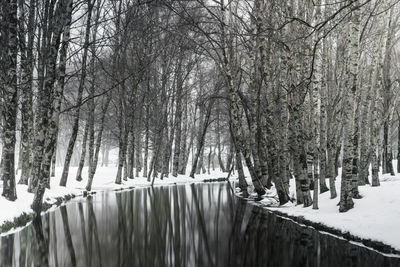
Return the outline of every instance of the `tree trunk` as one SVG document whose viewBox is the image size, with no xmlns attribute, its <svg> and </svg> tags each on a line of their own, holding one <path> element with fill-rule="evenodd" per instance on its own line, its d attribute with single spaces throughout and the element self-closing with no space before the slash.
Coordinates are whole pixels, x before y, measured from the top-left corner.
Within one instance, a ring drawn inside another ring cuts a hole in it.
<svg viewBox="0 0 400 267">
<path fill-rule="evenodd" d="M 94 26 L 92 33 L 92 38 L 90 48 L 91 57 L 90 64 L 90 70 L 92 71 L 91 75 L 89 91 L 88 112 L 88 116 L 87 127 L 87 131 L 85 128 L 86 135 L 89 140 L 89 149 L 88 166 L 89 164 L 88 173 L 88 177 L 90 177 L 90 173 L 94 172 L 93 168 L 95 169 L 94 163 L 95 143 L 95 101 L 96 75 L 96 69 L 95 62 L 97 58 L 96 53 L 96 49 L 97 33 L 99 24 L 99 20 L 101 11 L 102 2 L 101 0 L 97 0 L 97 4 L 95 13 Z M 86 153 L 86 146 L 85 151 Z M 112 66 L 115 67 L 115 65 Z"/>
<path fill-rule="evenodd" d="M 89 123 L 87 120 L 82 140 L 82 148 L 81 153 L 80 160 L 77 172 L 76 179 L 78 181 L 82 181 L 82 170 L 84 166 L 86 156 L 87 144 L 87 140 L 89 127 Z"/>
<path fill-rule="evenodd" d="M 182 138 L 184 141 L 182 145 L 181 153 L 182 157 L 181 156 L 180 163 L 179 174 L 184 175 L 186 174 L 186 168 L 187 168 L 190 151 L 192 149 L 194 140 L 195 132 L 194 121 L 193 123 L 193 127 L 191 127 L 191 129 L 189 143 L 187 144 L 186 140 L 186 136 L 188 132 L 188 121 L 187 123 L 188 117 L 187 107 L 188 103 L 186 98 L 185 117 L 185 123 L 184 137 Z M 194 112 L 194 117 L 196 114 L 196 112 Z"/>
<path fill-rule="evenodd" d="M 213 107 L 214 99 L 210 99 L 207 108 L 207 112 L 205 115 L 203 123 L 199 125 L 200 129 L 198 139 L 196 155 L 194 156 L 193 161 L 192 168 L 190 173 L 190 177 L 193 178 L 195 174 L 199 158 L 202 162 L 202 152 L 204 148 L 205 138 L 207 131 L 207 129 L 210 124 L 210 119 L 212 107 Z"/>
<path fill-rule="evenodd" d="M 183 82 L 184 84 L 182 69 L 183 60 L 180 56 L 176 72 L 176 98 L 175 119 L 174 126 L 175 136 L 175 140 L 173 160 L 172 176 L 177 177 L 179 169 L 180 156 L 181 150 L 182 125 L 182 109 L 183 87 Z"/>
<path fill-rule="evenodd" d="M 358 127 L 354 125 L 356 115 L 355 114 L 357 107 L 357 90 L 359 51 L 359 36 L 360 14 L 360 10 L 353 10 L 347 42 L 349 49 L 349 70 L 348 77 L 346 77 L 345 89 L 343 118 L 344 124 L 343 166 L 342 170 L 341 191 L 339 212 L 345 212 L 354 207 L 353 196 L 357 197 L 358 191 L 356 188 L 358 184 L 357 177 L 353 176 L 354 159 L 357 155 L 354 155 L 354 149 L 355 131 Z"/>
<path fill-rule="evenodd" d="M 238 152 L 237 150 L 235 154 L 236 158 L 236 166 L 238 171 L 239 187 L 243 193 L 244 195 L 242 196 L 247 197 L 248 193 L 247 192 L 248 185 L 245 179 L 241 157 L 239 150 Z M 233 164 L 231 168 L 233 169 Z"/>
<path fill-rule="evenodd" d="M 126 134 L 124 130 L 121 130 L 119 140 L 119 147 L 118 162 L 118 166 L 117 175 L 115 181 L 116 184 L 121 184 L 122 180 L 121 181 L 122 175 L 122 171 L 126 158 L 126 146 L 125 142 L 127 138 L 126 137 L 127 134 Z"/>
<path fill-rule="evenodd" d="M 4 59 L 5 67 L 0 74 L 2 76 L 1 80 L 5 82 L 1 89 L 2 91 L 2 106 L 1 110 L 3 123 L 2 124 L 2 135 L 3 139 L 2 160 L 3 164 L 2 166 L 3 188 L 2 196 L 9 200 L 13 201 L 17 198 L 15 178 L 15 163 L 16 121 L 18 104 L 17 75 L 17 59 L 18 49 L 17 30 L 18 24 L 17 13 L 18 9 L 17 0 L 10 0 L 3 4 L 3 15 L 1 29 L 2 27 L 1 36 L 6 48 L 2 53 L 1 58 Z"/>
<path fill-rule="evenodd" d="M 31 182 L 31 188 L 34 184 L 35 194 L 31 207 L 39 217 L 41 209 L 44 192 L 49 179 L 51 160 L 57 140 L 56 141 L 58 130 L 57 117 L 55 113 L 61 108 L 58 106 L 64 88 L 65 68 L 66 57 L 63 57 L 66 53 L 69 41 L 72 10 L 72 0 L 68 1 L 64 1 L 58 5 L 54 15 L 58 20 L 52 27 L 55 36 L 49 47 L 49 52 L 47 66 L 46 78 L 44 81 L 44 86 L 43 91 L 39 91 L 41 97 L 38 104 L 40 107 L 40 119 L 38 119 L 37 130 L 38 134 L 35 138 L 35 152 L 33 162 L 32 177 L 32 181 L 36 181 L 36 183 Z M 56 78 L 56 67 L 57 53 L 60 43 L 60 36 L 64 29 L 62 46 L 60 54 L 60 68 L 58 80 L 59 85 L 52 95 L 53 88 Z"/>
<path fill-rule="evenodd" d="M 400 122 L 398 125 L 397 134 L 398 132 L 397 148 L 397 173 L 400 173 Z M 398 113 L 397 112 L 398 117 L 398 121 L 400 121 L 400 114 Z"/>
<path fill-rule="evenodd" d="M 230 169 L 232 165 L 233 158 L 235 154 L 235 151 L 233 142 L 233 138 L 231 136 L 230 140 L 229 149 L 227 154 L 226 165 L 225 169 L 227 170 L 231 170 Z"/>
<path fill-rule="evenodd" d="M 69 170 L 71 160 L 74 147 L 78 132 L 79 126 L 80 111 L 82 102 L 83 91 L 84 89 L 87 72 L 87 63 L 86 65 L 88 54 L 90 37 L 91 25 L 91 19 L 93 7 L 94 3 L 90 0 L 88 0 L 86 27 L 83 55 L 82 58 L 82 66 L 79 84 L 78 89 L 77 101 L 76 106 L 77 104 L 74 114 L 74 120 L 72 128 L 72 133 L 69 142 L 65 159 L 62 175 L 60 181 L 60 186 L 66 186 Z"/>
<path fill-rule="evenodd" d="M 210 174 L 211 166 L 211 161 L 212 151 L 212 147 L 210 146 L 208 155 L 207 166 L 207 174 Z"/>
<path fill-rule="evenodd" d="M 374 46 L 373 48 L 378 57 L 373 57 L 374 61 L 372 62 L 373 70 L 372 77 L 373 75 L 372 88 L 373 89 L 372 96 L 372 102 L 370 107 L 371 119 L 370 149 L 369 152 L 372 168 L 372 173 L 371 186 L 380 186 L 379 177 L 379 156 L 380 151 L 379 147 L 380 123 L 379 124 L 380 117 L 379 106 L 381 98 L 381 94 L 380 92 L 382 84 L 381 70 L 381 66 L 383 59 L 383 52 L 378 50 L 383 40 L 382 36 L 379 42 L 373 42 Z"/>
<path fill-rule="evenodd" d="M 312 131 L 311 135 L 312 139 L 310 143 L 310 150 L 307 155 L 310 162 L 308 165 L 309 169 L 308 174 L 310 181 L 313 181 L 313 209 L 318 209 L 318 185 L 320 173 L 319 164 L 321 133 L 320 131 L 321 127 L 321 107 L 318 103 L 320 99 L 322 101 L 321 95 L 322 87 L 322 71 L 323 71 L 321 54 L 322 50 L 321 48 L 321 44 L 316 44 L 314 59 L 315 68 L 312 77 L 312 89 L 310 92 L 310 113 L 312 114 L 311 118 L 311 131 Z M 321 0 L 317 0 L 315 8 L 315 20 L 320 21 L 322 16 L 321 13 Z M 319 35 L 315 35 L 313 42 L 315 42 Z"/>
<path fill-rule="evenodd" d="M 371 125 L 372 123 L 371 118 L 372 114 L 370 106 L 374 104 L 371 98 L 373 88 L 372 87 L 372 74 L 370 76 L 368 84 L 369 84 L 364 96 L 362 98 L 361 110 L 361 114 L 362 118 L 361 117 L 360 143 L 361 147 L 360 150 L 360 154 L 358 178 L 358 185 L 364 185 L 369 183 L 368 178 L 369 174 L 370 158 L 369 152 L 370 148 L 370 136 L 374 133 L 371 130 Z M 376 62 L 376 52 L 372 56 L 372 63 Z"/>
<path fill-rule="evenodd" d="M 180 154 L 178 166 L 178 174 L 184 175 L 186 170 L 186 164 L 187 166 L 186 159 L 187 144 L 188 126 L 188 105 L 187 101 L 188 97 L 186 93 L 184 97 L 183 117 L 181 123 L 181 135 L 180 146 L 181 146 L 179 155 Z"/>
<path fill-rule="evenodd" d="M 319 165 L 319 180 L 320 192 L 321 194 L 329 190 L 326 184 L 327 172 L 327 113 L 326 106 L 328 87 L 327 82 L 329 69 L 328 66 L 328 60 L 329 54 L 328 41 L 325 39 L 322 45 L 323 45 L 322 54 L 323 52 L 322 61 L 322 66 L 323 70 L 321 82 L 320 95 L 321 98 L 320 103 L 320 136 Z M 326 10 L 324 14 L 327 14 Z"/>
<path fill-rule="evenodd" d="M 133 130 L 133 128 L 128 135 L 127 157 L 127 176 L 129 179 L 133 179 L 134 177 L 133 172 L 135 157 L 135 136 Z"/>
<path fill-rule="evenodd" d="M 57 149 L 57 145 L 54 150 L 54 152 L 52 156 L 51 165 L 51 170 L 50 177 L 55 177 L 56 161 Z M 50 187 L 51 186 L 47 187 L 50 188 Z"/>
<path fill-rule="evenodd" d="M 135 155 L 136 162 L 135 166 L 136 168 L 136 172 L 135 176 L 139 178 L 139 174 L 142 170 L 142 143 L 141 126 L 140 128 L 141 123 L 139 121 L 140 125 L 139 124 L 138 128 L 136 131 L 136 136 L 135 141 L 136 139 L 136 144 L 135 148 L 136 156 Z"/>
<path fill-rule="evenodd" d="M 30 175 L 32 162 L 31 161 L 31 156 L 33 136 L 33 108 L 32 110 L 33 102 L 33 93 L 32 89 L 33 75 L 33 51 L 35 28 L 35 18 L 36 0 L 30 0 L 27 30 L 28 30 L 28 43 L 25 45 L 25 38 L 21 38 L 20 42 L 22 47 L 27 47 L 21 51 L 21 95 L 22 99 L 21 108 L 21 147 L 22 147 L 20 156 L 22 165 L 21 168 L 21 177 L 18 183 L 27 185 Z M 24 0 L 19 0 L 20 18 L 20 30 L 23 34 L 25 29 L 24 22 L 25 13 L 24 10 Z"/>
<path fill-rule="evenodd" d="M 335 184 L 335 180 L 336 176 L 335 169 L 336 155 L 335 157 L 336 151 L 336 145 L 334 144 L 332 139 L 328 138 L 327 145 L 328 160 L 327 167 L 327 177 L 329 180 L 329 182 L 330 198 L 333 199 L 337 197 L 337 193 Z"/>
<path fill-rule="evenodd" d="M 218 162 L 220 169 L 222 172 L 226 172 L 226 171 L 222 158 L 221 140 L 220 125 L 220 116 L 219 101 L 217 104 L 217 109 L 216 128 L 217 139 L 216 141 L 217 143 L 217 147 L 216 147 L 218 151 L 217 153 Z M 229 167 L 231 166 L 230 164 Z"/>
<path fill-rule="evenodd" d="M 392 55 L 393 41 L 396 33 L 393 26 L 393 17 L 394 9 L 390 9 L 390 13 L 388 17 L 388 23 L 386 27 L 386 21 L 381 14 L 379 18 L 385 21 L 385 26 L 387 34 L 385 48 L 385 54 L 382 69 L 381 68 L 382 74 L 382 83 L 383 94 L 382 92 L 383 100 L 383 133 L 383 165 L 382 174 L 389 173 L 394 176 L 392 161 L 392 157 L 391 132 L 393 112 L 392 110 L 396 104 L 397 98 L 397 94 L 395 97 L 393 94 L 393 85 L 391 72 L 392 64 Z M 394 99 L 394 103 L 392 104 L 393 99 Z"/>
<path fill-rule="evenodd" d="M 87 191 L 91 191 L 92 184 L 95 173 L 97 168 L 98 160 L 98 155 L 101 147 L 102 141 L 102 137 L 104 129 L 104 125 L 105 119 L 109 105 L 111 101 L 111 93 L 109 93 L 106 97 L 105 103 L 102 110 L 102 115 L 100 121 L 100 127 L 97 136 L 96 140 L 95 151 L 92 162 L 92 168 L 90 168 L 89 172 L 89 176 L 86 188 Z M 108 164 L 108 157 L 109 149 L 107 149 L 107 153 L 106 157 L 107 157 L 106 163 Z"/>
<path fill-rule="evenodd" d="M 146 107 L 147 112 L 145 126 L 145 140 L 144 151 L 143 170 L 143 177 L 147 177 L 148 167 L 148 160 L 149 142 L 149 116 L 148 107 Z"/>
</svg>

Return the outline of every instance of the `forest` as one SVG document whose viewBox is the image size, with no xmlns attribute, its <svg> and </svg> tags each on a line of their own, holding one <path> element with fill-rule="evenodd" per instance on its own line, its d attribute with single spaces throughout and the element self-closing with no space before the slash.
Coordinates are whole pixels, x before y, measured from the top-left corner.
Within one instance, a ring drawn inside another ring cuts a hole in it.
<svg viewBox="0 0 400 267">
<path fill-rule="evenodd" d="M 65 187 L 71 178 L 81 182 L 83 174 L 89 178 L 83 187 L 90 192 L 98 166 L 116 165 L 116 176 L 108 178 L 117 185 L 140 176 L 153 183 L 157 179 L 173 179 L 179 175 L 195 176 L 218 169 L 230 176 L 234 171 L 238 178 L 238 185 L 243 194 L 255 192 L 261 198 L 270 187 L 275 188 L 280 205 L 291 202 L 318 210 L 318 197 L 324 193 L 337 200 L 339 212 L 346 212 L 356 205 L 354 200 L 364 197 L 358 192 L 361 186 L 380 186 L 380 173 L 394 175 L 400 171 L 399 52 L 400 9 L 397 0 L 301 0 L 295 1 L 233 0 L 2 0 L 0 6 L 0 59 L 1 163 L 2 197 L 12 202 L 18 199 L 16 184 L 24 184 L 34 196 L 31 208 L 37 213 L 41 211 L 45 190 L 49 188 L 57 166 L 63 167 L 59 185 Z M 290 179 L 295 179 L 295 197 L 289 194 Z M 110 152 L 117 150 L 117 161 L 110 160 Z M 77 166 L 77 174 L 69 177 L 71 166 Z M 337 176 L 341 175 L 340 189 L 335 186 Z M 83 173 L 84 166 L 88 166 L 88 173 Z"/>
</svg>

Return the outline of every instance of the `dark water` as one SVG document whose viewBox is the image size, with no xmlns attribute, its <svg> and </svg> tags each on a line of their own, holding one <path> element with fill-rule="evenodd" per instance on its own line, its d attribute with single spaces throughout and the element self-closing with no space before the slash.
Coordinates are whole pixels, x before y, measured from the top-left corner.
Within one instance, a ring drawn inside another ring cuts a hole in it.
<svg viewBox="0 0 400 267">
<path fill-rule="evenodd" d="M 209 267 L 230 266 L 363 266 L 400 266 L 400 259 L 386 256 L 371 250 L 299 225 L 266 212 L 235 197 L 227 183 L 214 183 L 210 184 L 186 185 L 137 189 L 131 191 L 102 193 L 97 195 L 92 199 L 73 202 L 43 216 L 41 222 L 35 222 L 17 233 L 2 237 L 0 247 L 0 266 L 152 266 L 205 266 Z"/>
</svg>

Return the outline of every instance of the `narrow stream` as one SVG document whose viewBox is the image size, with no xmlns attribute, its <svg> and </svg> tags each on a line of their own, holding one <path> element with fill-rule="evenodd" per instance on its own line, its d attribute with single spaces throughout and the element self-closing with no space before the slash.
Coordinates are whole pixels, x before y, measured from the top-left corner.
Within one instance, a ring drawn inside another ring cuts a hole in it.
<svg viewBox="0 0 400 267">
<path fill-rule="evenodd" d="M 42 216 L 41 222 L 35 222 L 16 233 L 2 237 L 0 242 L 0 266 L 136 266 L 140 267 L 183 266 L 205 266 L 209 267 L 234 266 L 281 266 L 400 266 L 400 258 L 390 257 L 331 235 L 321 233 L 311 228 L 302 226 L 269 213 L 234 196 L 229 185 L 225 183 L 208 183 L 147 188 L 139 188 L 129 191 L 99 193 L 91 199 L 74 201 Z"/>
</svg>

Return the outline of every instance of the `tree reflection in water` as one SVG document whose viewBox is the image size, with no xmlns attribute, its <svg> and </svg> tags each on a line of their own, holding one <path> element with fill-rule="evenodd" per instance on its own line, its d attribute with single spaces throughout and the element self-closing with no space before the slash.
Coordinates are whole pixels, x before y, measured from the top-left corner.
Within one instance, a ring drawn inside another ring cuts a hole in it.
<svg viewBox="0 0 400 267">
<path fill-rule="evenodd" d="M 292 222 L 268 213 L 235 197 L 229 185 L 224 183 L 185 185 L 165 187 L 141 188 L 123 192 L 112 192 L 100 194 L 86 201 L 72 202 L 52 212 L 46 214 L 19 232 L 1 238 L 0 249 L 0 266 L 162 266 L 291 266 L 400 266 L 400 260 L 396 258 L 386 257 L 369 249 L 354 245 L 344 240 L 320 233 L 310 228 L 300 226 Z"/>
</svg>

